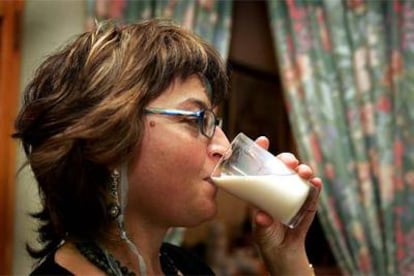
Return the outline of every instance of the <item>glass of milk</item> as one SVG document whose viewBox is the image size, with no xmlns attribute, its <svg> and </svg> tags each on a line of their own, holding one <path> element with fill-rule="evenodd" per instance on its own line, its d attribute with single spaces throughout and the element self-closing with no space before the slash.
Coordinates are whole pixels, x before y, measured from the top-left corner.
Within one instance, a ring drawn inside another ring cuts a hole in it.
<svg viewBox="0 0 414 276">
<path fill-rule="evenodd" d="M 216 185 L 231 194 L 265 211 L 275 219 L 280 221 L 289 227 L 294 228 L 302 219 L 309 205 L 319 193 L 319 189 L 314 186 L 309 182 L 300 177 L 295 171 L 287 167 L 284 163 L 269 152 L 262 148 L 241 132 L 233 140 L 230 147 L 218 163 L 212 173 L 211 178 Z"/>
</svg>

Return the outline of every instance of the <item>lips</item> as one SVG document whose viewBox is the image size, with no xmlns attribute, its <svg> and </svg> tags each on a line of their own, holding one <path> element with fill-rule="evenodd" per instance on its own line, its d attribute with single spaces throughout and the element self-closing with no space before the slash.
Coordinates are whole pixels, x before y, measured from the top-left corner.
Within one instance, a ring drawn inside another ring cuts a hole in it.
<svg viewBox="0 0 414 276">
<path fill-rule="evenodd" d="M 208 177 L 204 178 L 204 180 L 205 181 L 215 186 L 215 184 L 211 178 L 212 177 Z"/>
</svg>

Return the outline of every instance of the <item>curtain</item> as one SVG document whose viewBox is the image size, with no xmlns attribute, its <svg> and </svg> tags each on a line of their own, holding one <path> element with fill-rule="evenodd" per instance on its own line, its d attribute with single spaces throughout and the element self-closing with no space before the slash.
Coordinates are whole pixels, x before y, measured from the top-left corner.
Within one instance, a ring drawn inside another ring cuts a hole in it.
<svg viewBox="0 0 414 276">
<path fill-rule="evenodd" d="M 86 27 L 88 30 L 93 28 L 96 20 L 101 20 L 110 19 L 128 23 L 153 18 L 169 18 L 184 27 L 193 31 L 202 37 L 216 48 L 224 59 L 227 59 L 229 50 L 231 26 L 232 1 L 220 0 L 86 0 L 87 6 L 87 20 Z"/>
<path fill-rule="evenodd" d="M 414 1 L 358 0 L 268 0 L 268 8 L 273 37 L 285 93 L 290 121 L 297 141 L 300 157 L 311 165 L 322 178 L 324 183 L 318 216 L 339 266 L 344 274 L 361 275 L 408 275 L 414 272 L 414 110 L 414 36 Z"/>
</svg>

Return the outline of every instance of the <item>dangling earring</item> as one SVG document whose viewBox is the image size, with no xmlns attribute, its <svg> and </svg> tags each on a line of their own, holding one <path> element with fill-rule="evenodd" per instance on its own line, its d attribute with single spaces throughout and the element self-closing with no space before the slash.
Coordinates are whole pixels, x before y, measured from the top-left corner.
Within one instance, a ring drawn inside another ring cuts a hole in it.
<svg viewBox="0 0 414 276">
<path fill-rule="evenodd" d="M 113 199 L 113 202 L 110 204 L 109 209 L 109 215 L 112 217 L 110 218 L 116 219 L 119 215 L 121 211 L 119 202 L 118 193 L 119 180 L 120 176 L 119 172 L 116 170 L 114 170 L 111 175 L 112 180 L 110 190 L 111 188 L 111 195 Z"/>
</svg>

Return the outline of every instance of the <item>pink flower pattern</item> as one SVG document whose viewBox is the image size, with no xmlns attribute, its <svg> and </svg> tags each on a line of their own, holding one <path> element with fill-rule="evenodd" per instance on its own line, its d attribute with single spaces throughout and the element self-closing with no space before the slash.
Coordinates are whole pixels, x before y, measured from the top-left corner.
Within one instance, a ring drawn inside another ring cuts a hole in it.
<svg viewBox="0 0 414 276">
<path fill-rule="evenodd" d="M 404 0 L 384 1 L 350 0 L 345 1 L 269 0 L 268 4 L 272 30 L 275 38 L 275 50 L 284 58 L 279 60 L 280 71 L 285 75 L 284 88 L 291 121 L 295 125 L 294 130 L 307 131 L 307 139 L 297 139 L 301 157 L 306 159 L 322 177 L 324 184 L 320 216 L 333 252 L 339 252 L 337 261 L 345 275 L 365 274 L 372 275 L 414 275 L 414 154 L 414 90 L 414 2 Z M 299 60 L 306 60 L 306 79 L 294 65 Z"/>
</svg>

